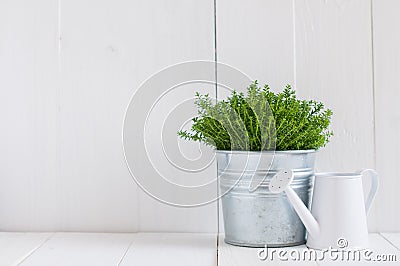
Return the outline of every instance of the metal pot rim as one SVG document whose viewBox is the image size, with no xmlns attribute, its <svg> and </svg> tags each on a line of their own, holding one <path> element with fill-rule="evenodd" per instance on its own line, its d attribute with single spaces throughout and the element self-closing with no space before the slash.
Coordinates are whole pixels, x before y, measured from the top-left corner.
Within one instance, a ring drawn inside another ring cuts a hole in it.
<svg viewBox="0 0 400 266">
<path fill-rule="evenodd" d="M 276 151 L 250 151 L 232 150 L 215 150 L 216 153 L 227 154 L 270 154 L 299 154 L 314 153 L 318 151 L 314 149 L 310 149 L 308 150 L 294 150 Z"/>
</svg>

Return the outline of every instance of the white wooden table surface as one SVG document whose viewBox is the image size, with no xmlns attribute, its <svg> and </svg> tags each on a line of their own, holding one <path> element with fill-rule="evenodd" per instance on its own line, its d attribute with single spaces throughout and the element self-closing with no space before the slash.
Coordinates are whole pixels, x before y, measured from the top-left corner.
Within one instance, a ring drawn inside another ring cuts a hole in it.
<svg viewBox="0 0 400 266">
<path fill-rule="evenodd" d="M 104 233 L 20 233 L 2 232 L 0 236 L 0 266 L 17 265 L 108 265 L 166 265 L 181 266 L 200 265 L 204 266 L 219 265 L 229 266 L 242 265 L 248 266 L 255 265 L 340 265 L 366 265 L 400 265 L 400 233 L 382 233 L 370 235 L 371 259 L 377 259 L 396 260 L 381 262 L 374 261 L 344 262 L 326 259 L 322 261 L 310 260 L 293 261 L 287 254 L 299 251 L 298 255 L 307 250 L 304 245 L 292 248 L 279 249 L 269 249 L 269 255 L 275 250 L 275 256 L 271 261 L 271 256 L 265 260 L 259 258 L 260 249 L 254 248 L 245 248 L 228 245 L 223 242 L 223 235 L 217 239 L 216 235 L 208 234 L 166 233 L 136 233 L 132 234 Z M 286 251 L 287 261 L 280 260 L 277 255 L 281 251 Z"/>
</svg>

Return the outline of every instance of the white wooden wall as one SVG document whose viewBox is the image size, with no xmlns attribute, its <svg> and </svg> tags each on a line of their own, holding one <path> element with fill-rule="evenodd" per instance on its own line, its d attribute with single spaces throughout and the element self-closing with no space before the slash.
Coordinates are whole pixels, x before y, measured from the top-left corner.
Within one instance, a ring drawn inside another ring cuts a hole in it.
<svg viewBox="0 0 400 266">
<path fill-rule="evenodd" d="M 214 60 L 214 41 L 216 37 L 218 61 L 234 66 L 255 79 L 269 83 L 276 91 L 291 82 L 301 97 L 321 100 L 334 111 L 332 128 L 335 133 L 331 143 L 318 155 L 317 171 L 350 171 L 361 168 L 376 168 L 381 175 L 380 191 L 369 217 L 370 231 L 400 231 L 399 199 L 400 172 L 397 168 L 400 158 L 400 113 L 397 102 L 400 91 L 400 33 L 399 0 L 214 0 L 133 1 L 123 0 L 58 0 L 2 0 L 0 6 L 0 139 L 0 230 L 77 231 L 174 231 L 215 232 L 218 224 L 216 203 L 197 208 L 177 208 L 162 204 L 143 193 L 131 179 L 123 158 L 121 136 L 123 115 L 130 97 L 141 82 L 164 67 L 187 60 Z"/>
</svg>

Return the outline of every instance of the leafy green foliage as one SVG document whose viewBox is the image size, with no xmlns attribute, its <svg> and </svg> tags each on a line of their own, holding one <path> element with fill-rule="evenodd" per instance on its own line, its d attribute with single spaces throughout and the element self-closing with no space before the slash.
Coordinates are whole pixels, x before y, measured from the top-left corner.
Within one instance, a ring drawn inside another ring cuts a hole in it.
<svg viewBox="0 0 400 266">
<path fill-rule="evenodd" d="M 184 139 L 203 142 L 220 150 L 248 150 L 252 151 L 271 150 L 294 150 L 317 149 L 326 145 L 333 133 L 328 130 L 332 113 L 330 109 L 325 109 L 323 103 L 310 100 L 299 100 L 289 84 L 281 93 L 273 93 L 266 84 L 262 89 L 255 80 L 247 89 L 247 95 L 233 91 L 230 97 L 214 104 L 208 94 L 204 95 L 197 93 L 195 103 L 198 108 L 198 116 L 193 119 L 191 132 L 181 130 L 177 134 Z"/>
</svg>

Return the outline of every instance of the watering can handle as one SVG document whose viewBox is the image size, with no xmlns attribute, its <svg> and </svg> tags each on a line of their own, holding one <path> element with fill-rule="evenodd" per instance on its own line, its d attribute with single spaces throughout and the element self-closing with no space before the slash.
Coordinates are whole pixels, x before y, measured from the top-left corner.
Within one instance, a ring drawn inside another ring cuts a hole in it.
<svg viewBox="0 0 400 266">
<path fill-rule="evenodd" d="M 364 169 L 358 172 L 363 176 L 363 177 L 367 175 L 371 178 L 371 186 L 370 191 L 367 198 L 365 202 L 365 210 L 367 215 L 377 191 L 379 182 L 378 176 L 377 172 L 371 169 Z"/>
</svg>

